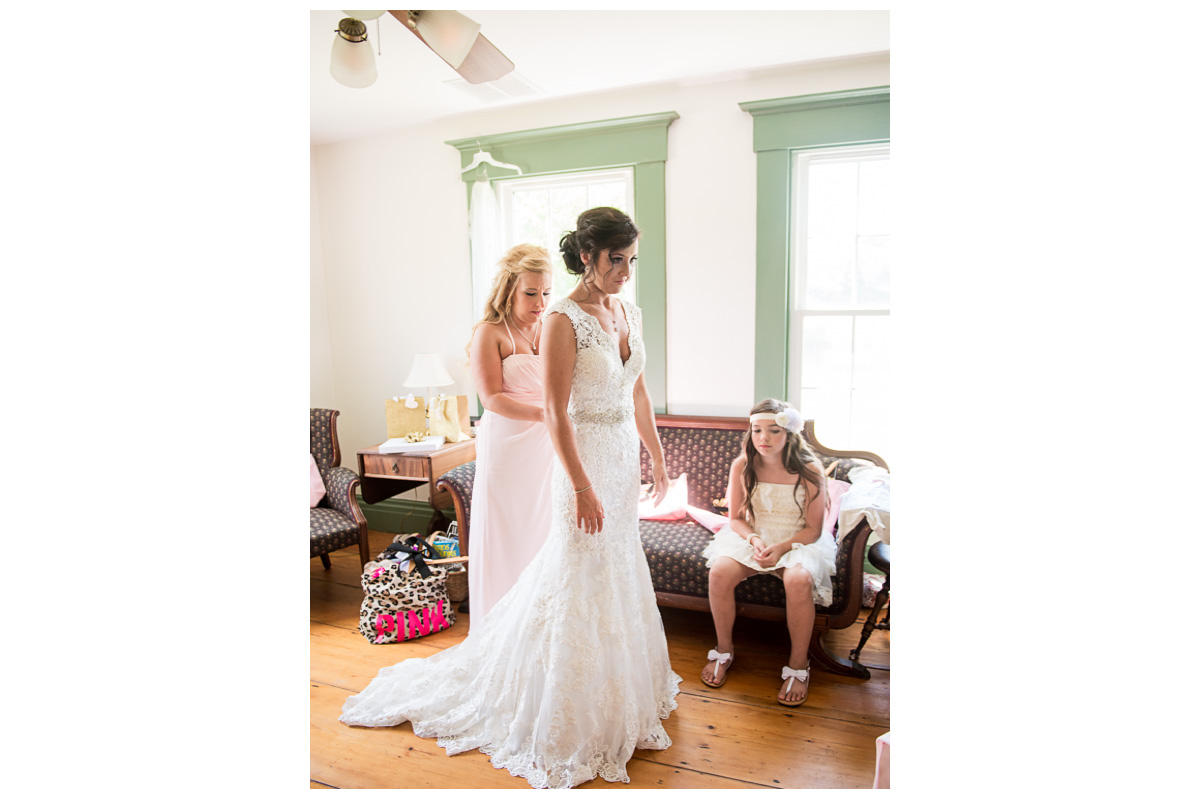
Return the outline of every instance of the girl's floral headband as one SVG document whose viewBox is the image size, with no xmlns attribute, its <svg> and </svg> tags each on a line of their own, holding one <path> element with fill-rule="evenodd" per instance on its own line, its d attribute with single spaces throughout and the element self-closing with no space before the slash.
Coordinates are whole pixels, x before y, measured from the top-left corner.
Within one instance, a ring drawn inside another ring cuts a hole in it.
<svg viewBox="0 0 1200 800">
<path fill-rule="evenodd" d="M 765 412 L 751 414 L 749 418 L 752 424 L 755 420 L 769 420 L 793 433 L 798 433 L 801 429 L 803 422 L 800 414 L 795 408 L 787 408 L 777 413 Z"/>
</svg>

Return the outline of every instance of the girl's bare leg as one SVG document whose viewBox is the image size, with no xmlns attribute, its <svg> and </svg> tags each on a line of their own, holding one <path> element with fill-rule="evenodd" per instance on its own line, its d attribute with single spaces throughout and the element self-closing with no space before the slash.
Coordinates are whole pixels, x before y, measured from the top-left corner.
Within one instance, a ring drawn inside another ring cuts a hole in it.
<svg viewBox="0 0 1200 800">
<path fill-rule="evenodd" d="M 736 615 L 736 607 L 734 592 L 738 584 L 758 571 L 723 555 L 715 559 L 709 573 L 709 598 L 717 639 L 716 651 L 723 653 L 733 653 L 732 633 Z M 717 662 L 709 660 L 702 674 L 706 682 L 718 682 L 729 666 L 728 662 L 717 669 Z"/>
<path fill-rule="evenodd" d="M 786 596 L 786 614 L 791 643 L 791 651 L 787 667 L 794 669 L 805 669 L 808 665 L 808 650 L 815 618 L 815 606 L 812 593 L 813 579 L 810 573 L 800 565 L 784 568 L 783 579 Z M 809 681 L 791 680 L 788 688 L 789 680 L 784 680 L 779 695 L 779 699 L 792 703 L 799 702 L 807 696 Z"/>
</svg>

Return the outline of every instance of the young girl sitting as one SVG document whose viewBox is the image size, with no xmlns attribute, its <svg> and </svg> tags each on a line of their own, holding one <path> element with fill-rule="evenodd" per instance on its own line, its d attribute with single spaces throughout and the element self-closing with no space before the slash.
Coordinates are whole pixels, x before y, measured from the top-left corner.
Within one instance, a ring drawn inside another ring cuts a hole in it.
<svg viewBox="0 0 1200 800">
<path fill-rule="evenodd" d="M 828 605 L 832 598 L 831 576 L 837 547 L 831 537 L 821 535 L 827 503 L 822 463 L 799 435 L 802 423 L 799 412 L 787 404 L 770 398 L 753 407 L 741 454 L 731 465 L 728 493 L 731 524 L 721 529 L 703 552 L 709 568 L 709 599 L 717 637 L 717 648 L 708 653 L 709 662 L 702 673 L 702 682 L 713 687 L 721 687 L 733 662 L 732 631 L 736 615 L 735 586 L 750 576 L 764 572 L 782 579 L 785 588 L 787 621 L 791 642 L 790 657 L 782 672 L 783 684 L 778 695 L 778 703 L 791 707 L 803 705 L 808 696 L 808 648 L 814 622 L 815 604 Z"/>
</svg>

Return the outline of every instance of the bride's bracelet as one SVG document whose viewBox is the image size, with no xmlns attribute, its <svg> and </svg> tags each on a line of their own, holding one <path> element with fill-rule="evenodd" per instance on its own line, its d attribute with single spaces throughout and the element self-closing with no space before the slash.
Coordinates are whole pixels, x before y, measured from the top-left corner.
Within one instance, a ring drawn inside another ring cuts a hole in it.
<svg viewBox="0 0 1200 800">
<path fill-rule="evenodd" d="M 757 537 L 761 539 L 762 541 L 762 537 L 756 533 L 751 533 L 746 539 L 747 543 L 750 543 L 751 538 Z"/>
<path fill-rule="evenodd" d="M 591 488 L 593 487 L 590 483 L 589 485 L 580 490 L 576 490 L 574 494 L 580 494 L 586 491 Z"/>
</svg>

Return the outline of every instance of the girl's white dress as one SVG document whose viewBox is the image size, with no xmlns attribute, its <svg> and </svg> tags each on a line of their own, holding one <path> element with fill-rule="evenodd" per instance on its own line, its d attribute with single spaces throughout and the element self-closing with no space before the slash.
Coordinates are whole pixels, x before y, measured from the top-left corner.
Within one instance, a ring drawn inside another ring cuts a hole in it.
<svg viewBox="0 0 1200 800">
<path fill-rule="evenodd" d="M 632 389 L 646 362 L 638 308 L 623 304 L 629 328 L 630 359 L 622 364 L 617 341 L 573 301 L 564 298 L 547 311 L 567 315 L 575 331 L 577 353 L 568 408 L 580 457 L 606 511 L 602 532 L 590 536 L 576 527 L 573 486 L 558 460 L 553 461 L 551 529 L 545 543 L 509 591 L 462 643 L 426 658 L 409 659 L 382 670 L 363 692 L 346 700 L 340 720 L 355 726 L 392 726 L 410 720 L 417 736 L 436 737 L 450 755 L 476 748 L 490 756 L 493 766 L 527 779 L 534 788 L 567 788 L 600 776 L 606 780 L 629 782 L 626 765 L 636 748 L 665 749 L 672 743 L 661 723 L 675 707 L 680 677 L 671 670 L 666 640 L 638 530 L 637 508 L 640 490 L 640 442 L 635 425 Z"/>
<path fill-rule="evenodd" d="M 753 559 L 753 546 L 726 525 L 715 536 L 702 553 L 710 570 L 716 557 L 726 556 L 744 565 L 782 578 L 782 569 L 796 565 L 803 566 L 813 577 L 813 597 L 816 605 L 827 606 L 832 603 L 832 577 L 836 552 L 836 544 L 831 535 L 823 534 L 813 545 L 793 544 L 792 549 L 784 553 L 773 568 L 764 568 Z M 793 484 L 777 484 L 758 482 L 750 501 L 755 513 L 755 532 L 769 545 L 789 540 L 805 523 L 803 509 L 805 494 L 803 484 L 798 488 Z"/>
</svg>

